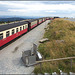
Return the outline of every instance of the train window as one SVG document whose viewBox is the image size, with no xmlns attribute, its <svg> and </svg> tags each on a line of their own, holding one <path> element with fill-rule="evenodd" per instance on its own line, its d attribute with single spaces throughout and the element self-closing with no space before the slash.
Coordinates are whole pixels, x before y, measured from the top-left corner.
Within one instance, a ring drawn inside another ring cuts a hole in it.
<svg viewBox="0 0 75 75">
<path fill-rule="evenodd" d="M 1 33 L 0 36 L 0 40 L 4 39 L 3 38 L 3 33 Z"/>
<path fill-rule="evenodd" d="M 22 27 L 20 27 L 20 32 L 22 29 Z"/>
<path fill-rule="evenodd" d="M 23 28 L 24 30 L 24 25 Z"/>
<path fill-rule="evenodd" d="M 12 34 L 14 34 L 14 28 L 12 31 Z"/>
<path fill-rule="evenodd" d="M 10 36 L 9 35 L 9 31 L 6 32 L 6 37 Z"/>
<path fill-rule="evenodd" d="M 18 28 L 16 28 L 16 32 L 18 32 Z"/>
</svg>

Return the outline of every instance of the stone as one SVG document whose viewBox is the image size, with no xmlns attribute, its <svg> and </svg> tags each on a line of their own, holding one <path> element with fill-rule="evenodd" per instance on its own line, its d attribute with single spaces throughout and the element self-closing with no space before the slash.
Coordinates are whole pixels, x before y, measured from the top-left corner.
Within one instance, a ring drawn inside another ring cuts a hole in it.
<svg viewBox="0 0 75 75">
<path fill-rule="evenodd" d="M 48 73 L 44 73 L 44 75 L 51 75 Z"/>
<path fill-rule="evenodd" d="M 38 41 L 41 43 L 45 42 L 48 41 L 50 40 L 48 38 L 45 38 Z"/>
<path fill-rule="evenodd" d="M 52 75 L 59 75 L 55 72 L 53 72 Z"/>
<path fill-rule="evenodd" d="M 75 73 L 71 72 L 69 72 L 69 75 L 75 75 Z"/>
</svg>

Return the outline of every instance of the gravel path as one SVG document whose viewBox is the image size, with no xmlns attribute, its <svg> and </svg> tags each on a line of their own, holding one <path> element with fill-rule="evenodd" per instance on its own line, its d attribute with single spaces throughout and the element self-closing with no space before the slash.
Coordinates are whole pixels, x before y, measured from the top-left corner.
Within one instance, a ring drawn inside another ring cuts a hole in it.
<svg viewBox="0 0 75 75">
<path fill-rule="evenodd" d="M 25 67 L 24 64 L 21 59 L 22 55 L 22 51 L 24 51 L 32 48 L 33 44 L 34 43 L 38 45 L 39 44 L 38 41 L 42 38 L 44 33 L 44 29 L 46 26 L 50 21 L 48 19 L 47 21 L 43 23 L 29 32 L 18 39 L 14 42 L 10 44 L 6 47 L 1 50 L 0 53 L 0 74 L 30 74 L 34 69 L 33 65 L 32 67 Z"/>
</svg>

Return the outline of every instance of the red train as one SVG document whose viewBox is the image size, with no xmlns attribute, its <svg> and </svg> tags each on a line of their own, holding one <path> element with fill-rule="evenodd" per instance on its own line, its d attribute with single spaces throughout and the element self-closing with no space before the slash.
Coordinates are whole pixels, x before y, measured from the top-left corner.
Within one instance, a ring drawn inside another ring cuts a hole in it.
<svg viewBox="0 0 75 75">
<path fill-rule="evenodd" d="M 0 47 L 1 47 L 12 40 L 16 38 L 29 31 L 41 23 L 47 20 L 52 19 L 50 18 L 42 18 L 38 19 L 35 19 L 27 21 L 24 21 L 13 23 L 2 25 L 0 25 Z"/>
</svg>

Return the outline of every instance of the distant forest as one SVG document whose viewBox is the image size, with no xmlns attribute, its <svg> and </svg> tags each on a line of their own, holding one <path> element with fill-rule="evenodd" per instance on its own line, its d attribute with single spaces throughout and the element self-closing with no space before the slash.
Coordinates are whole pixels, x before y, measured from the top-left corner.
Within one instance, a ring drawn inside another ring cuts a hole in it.
<svg viewBox="0 0 75 75">
<path fill-rule="evenodd" d="M 9 23 L 15 21 L 19 21 L 27 19 L 36 19 L 40 17 L 33 17 L 25 16 L 27 17 L 23 16 L 25 17 L 8 17 L 10 18 L 4 17 L 0 17 L 0 24 L 3 23 Z"/>
<path fill-rule="evenodd" d="M 17 21 L 26 20 L 23 18 L 18 18 L 12 17 L 14 18 L 0 18 L 0 24 L 3 23 L 7 23 L 15 21 Z"/>
</svg>

